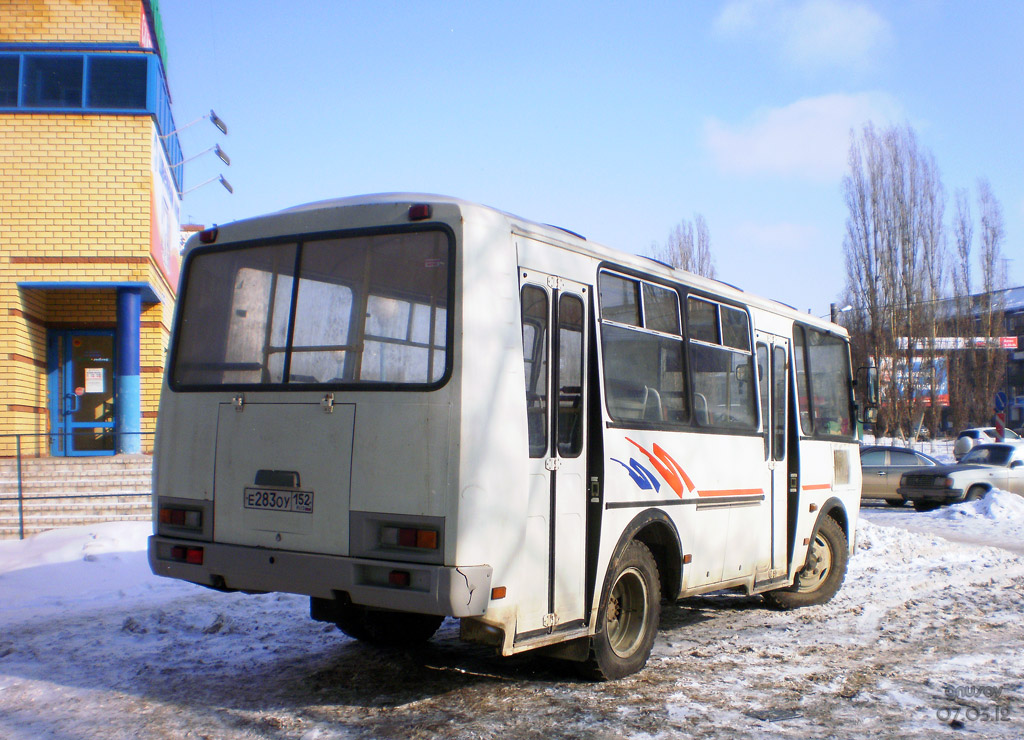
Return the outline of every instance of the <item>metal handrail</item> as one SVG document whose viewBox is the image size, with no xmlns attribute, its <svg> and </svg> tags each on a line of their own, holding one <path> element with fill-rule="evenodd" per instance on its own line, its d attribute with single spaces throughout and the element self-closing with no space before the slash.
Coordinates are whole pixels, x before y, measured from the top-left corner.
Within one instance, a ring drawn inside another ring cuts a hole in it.
<svg viewBox="0 0 1024 740">
<path fill-rule="evenodd" d="M 0 502 L 17 500 L 18 504 L 19 539 L 25 539 L 25 511 L 24 476 L 22 462 L 24 456 L 22 452 L 22 438 L 51 438 L 57 436 L 71 437 L 74 432 L 41 432 L 39 433 L 6 433 L 0 434 L 0 439 L 14 438 L 17 475 L 17 496 L 6 496 L 0 495 Z M 112 495 L 124 497 L 150 497 L 150 493 L 135 493 L 103 494 L 90 493 L 86 494 L 59 494 L 30 497 L 34 501 L 76 499 L 106 498 Z M 115 437 L 127 435 L 142 436 L 153 436 L 154 432 L 148 431 L 122 432 L 113 431 L 104 433 Z M 82 459 L 90 456 L 75 456 L 69 459 Z M 42 459 L 37 452 L 32 459 Z M 61 459 L 51 457 L 47 459 Z M 105 455 L 101 457 L 112 457 Z"/>
</svg>

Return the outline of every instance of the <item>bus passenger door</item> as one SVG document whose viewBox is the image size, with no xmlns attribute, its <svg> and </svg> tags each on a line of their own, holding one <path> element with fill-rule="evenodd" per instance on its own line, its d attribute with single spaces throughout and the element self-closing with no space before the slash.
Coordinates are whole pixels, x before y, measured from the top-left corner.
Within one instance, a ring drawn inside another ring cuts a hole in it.
<svg viewBox="0 0 1024 740">
<path fill-rule="evenodd" d="M 521 305 L 529 444 L 529 483 L 526 540 L 520 559 L 520 604 L 516 630 L 517 643 L 555 631 L 581 626 L 584 618 L 586 505 L 586 471 L 587 329 L 589 292 L 586 286 L 542 273 L 521 268 Z"/>
<path fill-rule="evenodd" d="M 787 572 L 787 497 L 788 473 L 787 428 L 788 388 L 787 361 L 790 345 L 786 338 L 757 331 L 757 347 L 756 354 L 759 376 L 759 386 L 763 426 L 765 458 L 767 464 L 769 481 L 768 498 L 770 510 L 770 531 L 771 566 L 766 580 L 785 576 Z"/>
</svg>

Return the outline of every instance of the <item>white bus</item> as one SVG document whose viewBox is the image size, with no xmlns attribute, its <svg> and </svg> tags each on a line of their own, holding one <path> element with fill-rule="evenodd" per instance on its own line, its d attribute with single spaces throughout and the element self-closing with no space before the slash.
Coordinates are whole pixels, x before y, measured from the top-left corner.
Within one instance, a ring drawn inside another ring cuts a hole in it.
<svg viewBox="0 0 1024 740">
<path fill-rule="evenodd" d="M 288 592 L 310 596 L 312 618 L 335 623 L 353 638 L 401 646 L 429 639 L 445 617 L 459 618 L 461 639 L 494 646 L 503 656 L 536 649 L 581 663 L 596 678 L 618 678 L 644 667 L 655 639 L 662 601 L 730 588 L 761 594 L 777 609 L 824 603 L 840 588 L 852 549 L 861 485 L 848 337 L 838 326 L 735 288 L 589 242 L 574 233 L 452 198 L 386 194 L 314 204 L 206 230 L 188 241 L 159 414 L 154 473 L 154 527 L 148 554 L 153 572 L 225 591 Z"/>
</svg>

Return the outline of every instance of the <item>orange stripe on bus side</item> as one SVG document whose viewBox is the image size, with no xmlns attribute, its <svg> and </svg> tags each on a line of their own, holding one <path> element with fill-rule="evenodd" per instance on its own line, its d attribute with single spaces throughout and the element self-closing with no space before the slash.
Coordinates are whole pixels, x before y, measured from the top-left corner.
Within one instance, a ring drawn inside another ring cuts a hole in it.
<svg viewBox="0 0 1024 740">
<path fill-rule="evenodd" d="M 819 484 L 805 485 L 801 488 L 806 491 L 819 490 L 828 490 L 832 487 L 830 483 L 823 484 Z"/>
<path fill-rule="evenodd" d="M 763 489 L 724 489 L 722 490 L 702 490 L 698 491 L 698 496 L 703 497 L 730 496 L 737 495 L 764 495 Z"/>
</svg>

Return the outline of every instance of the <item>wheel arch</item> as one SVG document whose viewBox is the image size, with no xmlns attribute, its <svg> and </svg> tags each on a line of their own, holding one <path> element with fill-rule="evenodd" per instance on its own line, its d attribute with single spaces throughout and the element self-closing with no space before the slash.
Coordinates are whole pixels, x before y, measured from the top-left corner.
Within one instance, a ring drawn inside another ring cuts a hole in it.
<svg viewBox="0 0 1024 740">
<path fill-rule="evenodd" d="M 970 500 L 971 492 L 976 489 L 980 490 L 982 497 L 995 488 L 990 482 L 984 481 L 976 481 L 970 483 L 966 488 L 964 494 L 964 500 Z"/>
<path fill-rule="evenodd" d="M 637 540 L 649 549 L 658 567 L 662 598 L 674 602 L 681 590 L 682 578 L 682 548 L 677 529 L 672 521 L 664 511 L 657 509 L 647 509 L 636 515 L 623 530 L 612 552 L 609 565 L 617 559 L 633 539 Z"/>
<path fill-rule="evenodd" d="M 851 546 L 853 540 L 850 525 L 849 515 L 843 502 L 838 497 L 832 497 L 823 504 L 818 518 L 813 528 L 811 535 L 811 540 L 815 537 L 824 517 L 828 516 L 834 520 L 839 525 Z"/>
</svg>

